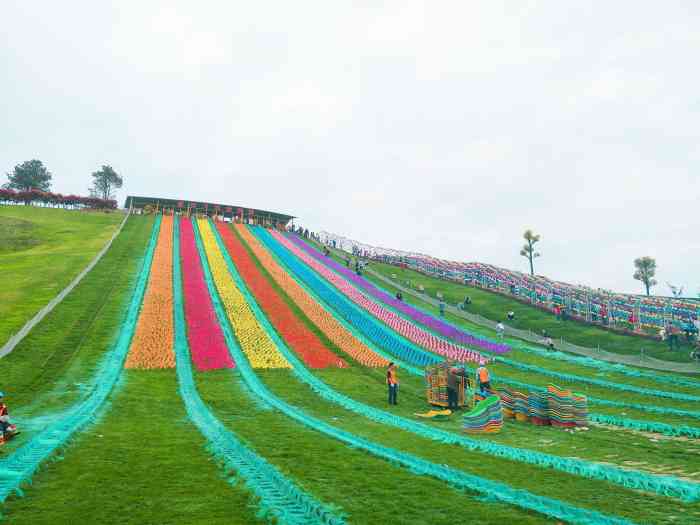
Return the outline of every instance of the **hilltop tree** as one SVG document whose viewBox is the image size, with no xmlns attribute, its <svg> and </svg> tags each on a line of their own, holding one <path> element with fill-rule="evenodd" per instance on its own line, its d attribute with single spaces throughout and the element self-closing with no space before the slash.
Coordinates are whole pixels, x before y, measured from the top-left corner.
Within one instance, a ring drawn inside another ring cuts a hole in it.
<svg viewBox="0 0 700 525">
<path fill-rule="evenodd" d="M 50 189 L 51 185 L 52 174 L 47 169 L 40 160 L 34 159 L 15 166 L 13 172 L 6 174 L 9 181 L 3 187 L 7 189 L 14 189 L 23 192 L 28 192 L 34 189 L 46 192 Z"/>
<path fill-rule="evenodd" d="M 91 195 L 107 200 L 114 199 L 115 195 L 114 190 L 122 187 L 123 181 L 122 177 L 116 173 L 114 169 L 108 165 L 103 165 L 101 170 L 92 173 L 93 180 L 93 184 L 90 188 Z"/>
<path fill-rule="evenodd" d="M 527 229 L 522 237 L 526 240 L 526 243 L 520 251 L 520 255 L 528 259 L 530 267 L 530 275 L 534 277 L 534 272 L 533 259 L 541 256 L 540 252 L 534 252 L 534 245 L 540 241 L 540 234 L 534 234 L 533 230 Z"/>
<path fill-rule="evenodd" d="M 633 276 L 634 279 L 640 281 L 644 284 L 646 291 L 646 295 L 650 296 L 650 288 L 659 283 L 654 278 L 656 270 L 656 262 L 654 258 L 647 256 L 633 260 L 636 270 Z"/>
</svg>

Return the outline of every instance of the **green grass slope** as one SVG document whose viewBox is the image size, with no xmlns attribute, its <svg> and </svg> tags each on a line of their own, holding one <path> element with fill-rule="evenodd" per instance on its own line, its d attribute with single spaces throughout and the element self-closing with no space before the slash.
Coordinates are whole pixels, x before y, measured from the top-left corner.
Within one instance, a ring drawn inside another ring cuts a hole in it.
<svg viewBox="0 0 700 525">
<path fill-rule="evenodd" d="M 26 206 L 0 206 L 0 267 L 2 271 L 2 284 L 0 288 L 0 346 L 39 310 L 71 281 L 89 262 L 104 245 L 114 232 L 123 217 L 122 213 L 87 212 Z"/>
<path fill-rule="evenodd" d="M 98 361 L 115 339 L 132 291 L 134 282 L 152 229 L 153 219 L 149 217 L 132 216 L 127 222 L 124 228 L 102 259 L 71 293 L 8 355 L 1 359 L 0 389 L 8 395 L 15 414 L 25 416 L 32 412 L 30 404 L 41 412 L 62 407 L 74 400 L 81 390 L 81 383 L 88 380 Z"/>
</svg>

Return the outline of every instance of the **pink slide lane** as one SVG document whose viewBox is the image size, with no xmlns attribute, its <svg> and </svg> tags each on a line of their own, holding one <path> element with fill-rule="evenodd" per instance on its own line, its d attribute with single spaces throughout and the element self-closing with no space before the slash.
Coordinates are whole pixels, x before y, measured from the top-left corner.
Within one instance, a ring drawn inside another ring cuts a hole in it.
<svg viewBox="0 0 700 525">
<path fill-rule="evenodd" d="M 180 251 L 182 267 L 185 309 L 185 315 L 187 323 L 187 335 L 193 362 L 199 371 L 235 367 L 227 347 L 212 304 L 205 281 L 191 223 L 188 218 L 181 218 L 180 223 Z"/>
</svg>

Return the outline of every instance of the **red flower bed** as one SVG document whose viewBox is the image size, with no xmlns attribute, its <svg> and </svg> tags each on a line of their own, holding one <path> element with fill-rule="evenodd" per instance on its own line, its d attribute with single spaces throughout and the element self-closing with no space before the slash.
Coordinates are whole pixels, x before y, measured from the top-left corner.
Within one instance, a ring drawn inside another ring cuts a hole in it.
<svg viewBox="0 0 700 525">
<path fill-rule="evenodd" d="M 223 223 L 218 223 L 217 226 L 226 248 L 242 278 L 275 329 L 294 352 L 311 368 L 324 368 L 332 366 L 341 367 L 347 367 L 347 363 L 327 348 L 322 342 L 296 315 L 259 269 L 239 239 L 230 228 Z"/>
<path fill-rule="evenodd" d="M 185 308 L 185 315 L 187 323 L 187 334 L 192 360 L 199 371 L 226 368 L 231 368 L 235 366 L 231 358 L 214 310 L 212 302 L 205 282 L 200 260 L 196 245 L 192 224 L 188 218 L 182 218 L 180 222 L 180 250 Z"/>
</svg>

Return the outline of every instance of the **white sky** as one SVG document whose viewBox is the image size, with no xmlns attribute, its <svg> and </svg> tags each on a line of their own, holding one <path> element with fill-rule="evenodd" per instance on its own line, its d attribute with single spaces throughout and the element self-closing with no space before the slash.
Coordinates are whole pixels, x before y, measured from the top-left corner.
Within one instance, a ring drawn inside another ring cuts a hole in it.
<svg viewBox="0 0 700 525">
<path fill-rule="evenodd" d="M 485 1 L 401 2 L 129 1 L 112 2 L 4 1 L 0 6 L 0 170 L 5 173 L 24 160 L 40 158 L 54 174 L 54 191 L 87 193 L 91 172 L 108 162 L 126 178 L 119 204 L 128 193 L 226 202 L 295 214 L 311 229 L 325 229 L 374 244 L 462 260 L 478 260 L 525 271 L 527 261 L 518 255 L 523 230 L 529 226 L 544 236 L 536 271 L 557 279 L 633 292 L 642 290 L 632 278 L 634 257 L 648 255 L 658 258 L 658 293 L 668 295 L 666 280 L 700 293 L 700 235 L 698 167 L 700 160 L 700 4 L 696 2 L 511 2 Z"/>
</svg>

